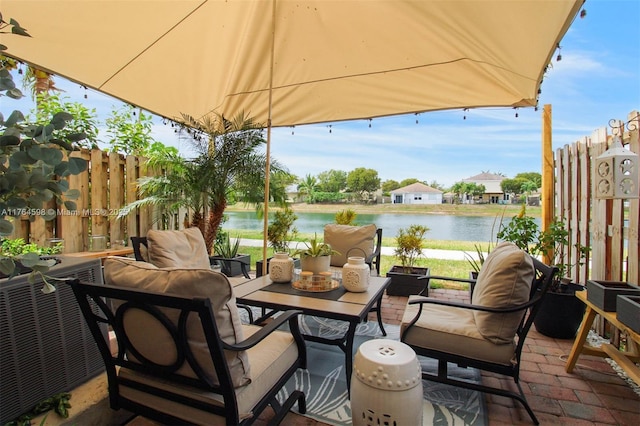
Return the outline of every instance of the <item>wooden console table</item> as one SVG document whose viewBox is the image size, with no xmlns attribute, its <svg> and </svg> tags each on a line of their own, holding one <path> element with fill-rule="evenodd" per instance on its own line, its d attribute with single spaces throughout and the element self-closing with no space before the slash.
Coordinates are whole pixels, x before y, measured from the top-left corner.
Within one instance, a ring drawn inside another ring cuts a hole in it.
<svg viewBox="0 0 640 426">
<path fill-rule="evenodd" d="M 573 370 L 580 354 L 611 358 L 628 374 L 631 379 L 640 385 L 640 369 L 633 363 L 640 362 L 640 352 L 639 348 L 640 340 L 640 335 L 632 330 L 617 319 L 616 312 L 607 312 L 593 305 L 587 298 L 586 291 L 575 292 L 576 297 L 586 304 L 586 309 L 584 317 L 567 361 L 565 369 L 569 374 Z M 600 315 L 610 323 L 628 336 L 627 343 L 627 351 L 621 351 L 611 344 L 604 344 L 600 347 L 595 347 L 585 344 L 588 333 L 592 326 L 596 314 Z"/>
<path fill-rule="evenodd" d="M 125 247 L 123 248 L 110 249 L 101 251 L 90 251 L 70 253 L 64 253 L 65 256 L 77 257 L 86 258 L 100 258 L 104 263 L 104 259 L 109 256 L 129 256 L 133 254 L 133 247 Z"/>
</svg>

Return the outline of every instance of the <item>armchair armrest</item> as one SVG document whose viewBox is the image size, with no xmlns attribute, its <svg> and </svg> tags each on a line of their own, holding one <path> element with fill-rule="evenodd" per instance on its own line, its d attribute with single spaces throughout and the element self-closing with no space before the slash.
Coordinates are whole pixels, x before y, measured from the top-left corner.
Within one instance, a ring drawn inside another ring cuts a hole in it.
<svg viewBox="0 0 640 426">
<path fill-rule="evenodd" d="M 257 332 L 241 342 L 234 344 L 230 344 L 223 342 L 224 349 L 235 351 L 241 351 L 249 349 L 253 347 L 263 340 L 286 322 L 288 322 L 291 333 L 296 341 L 304 346 L 304 340 L 299 330 L 298 321 L 298 315 L 302 314 L 302 311 L 298 310 L 287 310 L 275 318 Z"/>
<path fill-rule="evenodd" d="M 247 269 L 248 264 L 239 259 L 224 258 L 219 256 L 209 256 L 209 261 L 211 266 L 212 265 L 217 262 L 232 262 L 237 263 L 240 265 L 241 271 L 243 275 L 246 279 L 250 279 L 251 278 Z"/>
<path fill-rule="evenodd" d="M 222 342 L 224 349 L 235 351 L 243 351 L 255 346 L 263 340 L 286 322 L 288 321 L 289 329 L 295 341 L 298 350 L 300 362 L 300 368 L 307 369 L 306 361 L 307 362 L 305 341 L 299 329 L 298 316 L 303 312 L 299 310 L 289 310 L 283 312 L 258 331 L 243 341 L 232 345 Z"/>
<path fill-rule="evenodd" d="M 536 296 L 525 303 L 502 308 L 498 308 L 450 301 L 442 300 L 429 297 L 417 297 L 409 301 L 408 304 L 420 304 L 420 308 L 419 311 L 421 312 L 423 304 L 433 304 L 481 311 L 495 313 L 510 313 L 520 311 L 526 309 L 536 303 L 540 296 Z"/>
</svg>

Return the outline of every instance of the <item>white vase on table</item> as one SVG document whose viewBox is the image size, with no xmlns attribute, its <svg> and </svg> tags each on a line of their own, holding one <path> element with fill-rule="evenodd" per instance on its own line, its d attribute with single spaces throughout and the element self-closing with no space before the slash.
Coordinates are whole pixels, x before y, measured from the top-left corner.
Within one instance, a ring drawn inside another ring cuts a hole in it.
<svg viewBox="0 0 640 426">
<path fill-rule="evenodd" d="M 370 278 L 370 268 L 364 261 L 364 257 L 357 257 L 348 257 L 348 262 L 342 267 L 342 283 L 345 289 L 352 292 L 364 292 L 368 289 Z"/>
<path fill-rule="evenodd" d="M 292 281 L 294 272 L 294 260 L 285 252 L 276 252 L 269 263 L 269 278 L 276 283 L 286 283 Z"/>
</svg>

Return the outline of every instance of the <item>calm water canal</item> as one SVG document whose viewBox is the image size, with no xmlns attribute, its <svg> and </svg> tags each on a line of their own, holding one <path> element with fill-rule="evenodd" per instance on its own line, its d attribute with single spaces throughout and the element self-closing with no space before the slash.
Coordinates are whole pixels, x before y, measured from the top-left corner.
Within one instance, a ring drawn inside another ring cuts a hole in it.
<svg viewBox="0 0 640 426">
<path fill-rule="evenodd" d="M 418 224 L 426 226 L 430 229 L 426 237 L 433 240 L 484 241 L 492 241 L 492 229 L 495 223 L 494 235 L 497 231 L 498 224 L 495 217 L 475 216 L 439 215 L 393 214 L 357 214 L 357 224 L 366 224 L 373 223 L 382 228 L 384 237 L 395 237 L 400 228 L 405 228 L 413 224 Z M 334 213 L 297 213 L 298 218 L 294 224 L 300 233 L 322 233 L 325 224 L 334 222 Z M 223 224 L 224 229 L 263 230 L 263 220 L 257 219 L 254 212 L 227 212 L 228 221 Z M 508 223 L 511 218 L 504 218 L 504 224 Z M 536 220 L 540 226 L 539 220 Z"/>
</svg>

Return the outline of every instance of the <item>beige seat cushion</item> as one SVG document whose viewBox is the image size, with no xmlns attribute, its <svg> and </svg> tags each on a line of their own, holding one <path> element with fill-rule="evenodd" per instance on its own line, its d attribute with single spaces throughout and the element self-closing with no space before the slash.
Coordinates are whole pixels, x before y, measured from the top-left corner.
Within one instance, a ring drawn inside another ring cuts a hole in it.
<svg viewBox="0 0 640 426">
<path fill-rule="evenodd" d="M 298 355 L 297 347 L 291 334 L 287 332 L 276 331 L 256 346 L 246 351 L 252 370 L 252 383 L 235 389 L 239 410 L 239 415 L 241 419 L 253 416 L 251 409 L 297 359 Z M 166 413 L 179 417 L 196 424 L 207 425 L 221 425 L 225 424 L 222 418 L 193 407 L 166 400 L 122 385 L 120 391 L 123 396 Z M 122 368 L 119 373 L 121 377 L 126 377 L 135 381 L 153 385 L 174 392 L 209 403 L 222 406 L 222 399 L 220 395 L 207 392 L 187 386 L 164 382 Z M 259 330 L 257 326 L 243 325 L 244 333 L 247 337 Z"/>
<path fill-rule="evenodd" d="M 151 264 L 121 257 L 110 257 L 105 260 L 104 269 L 106 283 L 110 285 L 132 288 L 187 297 L 204 297 L 210 299 L 221 340 L 232 344 L 243 340 L 243 331 L 232 288 L 225 276 L 209 269 L 158 268 Z M 125 319 L 128 335 L 143 356 L 161 365 L 171 364 L 176 356 L 174 344 L 167 330 L 148 314 L 141 310 L 130 310 Z M 200 321 L 196 316 L 190 315 L 187 326 L 189 343 L 197 360 L 211 379 L 217 382 L 217 378 Z M 251 379 L 248 357 L 245 352 L 227 352 L 227 360 L 234 386 L 246 385 Z M 186 364 L 178 373 L 195 377 L 195 372 Z M 173 319 L 178 317 L 178 311 L 171 312 L 166 314 Z"/>
<path fill-rule="evenodd" d="M 509 343 L 496 344 L 487 339 L 478 331 L 472 310 L 431 304 L 424 304 L 421 316 L 403 339 L 404 342 L 412 346 L 441 351 L 447 353 L 453 353 L 471 358 L 505 365 L 509 365 L 514 356 L 515 350 L 515 344 L 513 338 Z M 401 334 L 416 315 L 420 306 L 407 304 L 401 324 Z M 409 300 L 414 299 L 418 296 L 410 296 Z"/>
<path fill-rule="evenodd" d="M 204 239 L 201 232 L 198 228 L 189 228 L 182 230 L 175 231 L 169 230 L 149 230 L 147 234 L 148 252 L 148 261 L 159 268 L 172 267 L 195 268 L 210 268 L 209 258 Z"/>
<path fill-rule="evenodd" d="M 504 308 L 526 303 L 530 297 L 530 291 L 535 271 L 531 257 L 511 242 L 502 242 L 491 251 L 480 270 L 474 290 L 472 299 L 474 304 L 489 307 Z M 506 314 L 497 314 L 478 311 L 474 311 L 475 323 L 480 333 L 487 339 L 495 343 L 508 343 L 513 340 L 524 311 Z"/>
<path fill-rule="evenodd" d="M 331 245 L 333 249 L 339 252 L 339 254 L 331 256 L 331 266 L 343 267 L 347 260 L 347 256 L 361 256 L 366 258 L 373 253 L 377 228 L 375 224 L 356 226 L 332 224 L 327 224 L 324 228 L 324 242 Z"/>
</svg>

